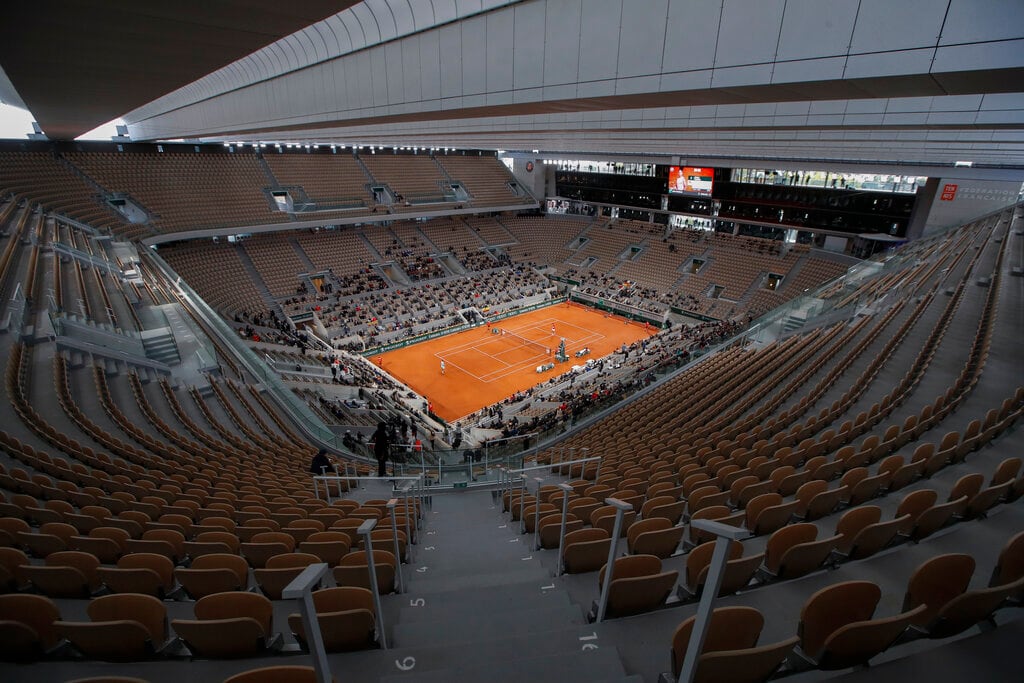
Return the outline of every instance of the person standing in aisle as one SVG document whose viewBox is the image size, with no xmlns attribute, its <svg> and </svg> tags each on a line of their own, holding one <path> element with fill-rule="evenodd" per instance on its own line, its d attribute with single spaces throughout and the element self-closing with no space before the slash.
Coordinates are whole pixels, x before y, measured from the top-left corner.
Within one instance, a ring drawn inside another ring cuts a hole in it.
<svg viewBox="0 0 1024 683">
<path fill-rule="evenodd" d="M 387 477 L 386 467 L 387 459 L 390 452 L 390 439 L 386 423 L 380 421 L 372 438 L 374 445 L 374 452 L 378 465 L 378 477 Z"/>
</svg>

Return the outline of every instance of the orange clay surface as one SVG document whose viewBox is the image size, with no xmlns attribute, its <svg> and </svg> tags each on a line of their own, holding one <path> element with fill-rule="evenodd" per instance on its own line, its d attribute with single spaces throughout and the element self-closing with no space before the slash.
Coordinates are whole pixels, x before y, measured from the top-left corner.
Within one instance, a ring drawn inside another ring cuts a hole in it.
<svg viewBox="0 0 1024 683">
<path fill-rule="evenodd" d="M 542 346 L 545 351 L 508 334 L 501 335 L 484 326 L 426 341 L 371 357 L 372 362 L 409 386 L 432 403 L 435 414 L 449 421 L 460 418 L 584 363 L 589 359 L 600 359 L 621 347 L 652 335 L 656 330 L 634 322 L 575 304 L 560 303 L 497 322 L 492 327 L 506 330 Z M 554 353 L 563 337 L 569 361 L 555 364 L 554 370 L 536 373 L 537 366 L 554 362 Z M 584 347 L 590 348 L 590 355 L 576 359 L 575 352 Z M 445 373 L 441 372 L 441 360 L 445 363 Z"/>
</svg>

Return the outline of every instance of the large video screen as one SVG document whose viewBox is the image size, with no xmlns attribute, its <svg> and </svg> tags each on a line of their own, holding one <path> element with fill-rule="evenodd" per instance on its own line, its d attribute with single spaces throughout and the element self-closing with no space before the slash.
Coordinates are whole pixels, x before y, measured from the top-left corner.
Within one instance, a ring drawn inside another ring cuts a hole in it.
<svg viewBox="0 0 1024 683">
<path fill-rule="evenodd" d="M 688 167 L 669 166 L 668 192 L 672 194 L 686 194 L 711 197 L 713 183 L 714 169 L 707 167 Z"/>
</svg>

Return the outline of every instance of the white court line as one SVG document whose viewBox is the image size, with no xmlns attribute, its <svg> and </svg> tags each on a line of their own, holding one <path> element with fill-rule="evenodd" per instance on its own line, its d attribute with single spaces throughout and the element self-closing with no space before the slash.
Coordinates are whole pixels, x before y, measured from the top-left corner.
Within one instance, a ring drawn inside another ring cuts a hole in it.
<svg viewBox="0 0 1024 683">
<path fill-rule="evenodd" d="M 496 355 L 483 350 L 486 345 L 504 338 L 500 335 L 488 335 L 483 339 L 473 339 L 434 353 L 435 357 L 442 359 L 448 364 L 480 382 L 489 383 L 499 380 L 533 366 L 539 362 L 547 362 L 548 354 L 539 354 L 513 364 L 503 359 L 499 356 L 521 349 L 530 347 L 522 343 L 502 351 Z M 556 326 L 555 338 L 566 338 L 567 354 L 572 346 L 576 351 L 608 336 L 604 334 L 554 317 L 544 319 L 514 328 L 507 328 L 511 333 L 517 334 L 533 343 L 549 348 L 548 340 L 533 339 L 522 331 L 540 331 L 546 339 L 551 337 L 550 327 L 553 322 Z M 491 359 L 494 362 L 505 366 L 481 376 L 467 370 L 449 359 L 452 355 L 466 352 L 471 351 Z M 570 329 L 584 334 L 577 338 L 564 335 L 561 330 Z"/>
</svg>

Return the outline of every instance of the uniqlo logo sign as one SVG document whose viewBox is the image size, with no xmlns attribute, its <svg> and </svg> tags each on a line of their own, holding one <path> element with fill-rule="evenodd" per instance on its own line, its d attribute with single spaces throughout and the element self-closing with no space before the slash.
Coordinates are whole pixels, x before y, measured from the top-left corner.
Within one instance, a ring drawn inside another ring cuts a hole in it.
<svg viewBox="0 0 1024 683">
<path fill-rule="evenodd" d="M 945 184 L 942 191 L 940 199 L 943 201 L 954 201 L 958 187 L 958 184 Z"/>
</svg>

